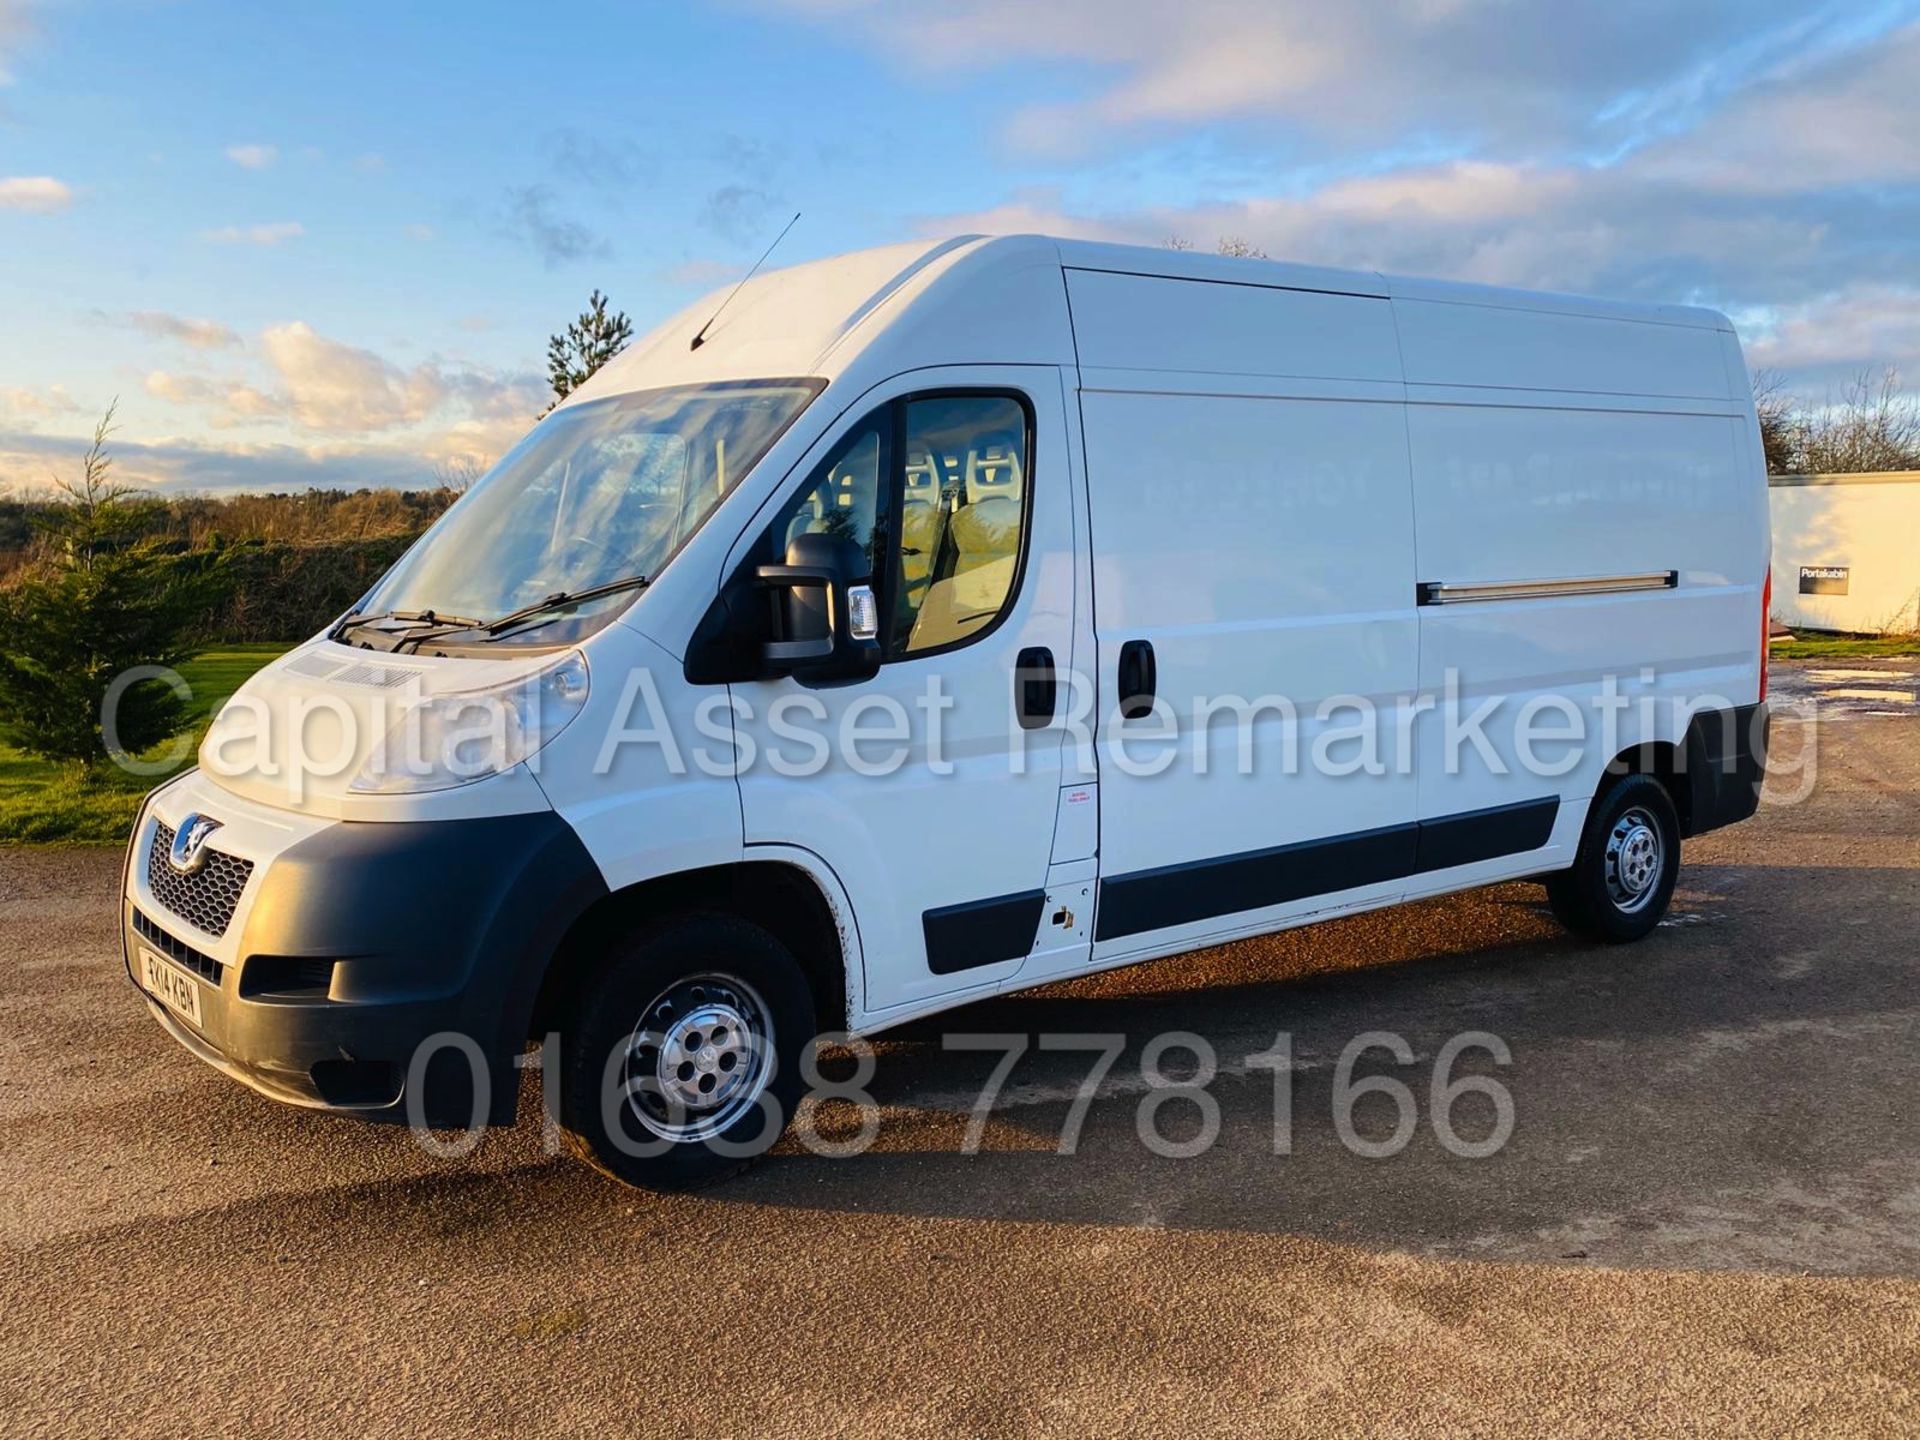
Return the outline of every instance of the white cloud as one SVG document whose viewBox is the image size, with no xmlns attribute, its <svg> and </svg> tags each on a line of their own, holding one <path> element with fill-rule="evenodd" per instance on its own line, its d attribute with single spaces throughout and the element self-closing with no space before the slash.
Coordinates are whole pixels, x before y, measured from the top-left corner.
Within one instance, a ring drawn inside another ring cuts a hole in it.
<svg viewBox="0 0 1920 1440">
<path fill-rule="evenodd" d="M 1326 186 L 1314 199 L 1322 212 L 1369 220 L 1411 219 L 1453 223 L 1514 221 L 1536 216 L 1562 205 L 1579 184 L 1577 175 L 1565 170 L 1477 161 L 1460 162 L 1342 180 Z"/>
<path fill-rule="evenodd" d="M 661 279 L 670 284 L 707 288 L 712 288 L 741 277 L 744 268 L 736 262 L 702 258 L 688 260 L 667 268 L 661 272 Z"/>
<path fill-rule="evenodd" d="M 432 226 L 422 223 L 410 223 L 403 227 L 403 233 L 405 237 L 416 242 L 424 243 L 434 239 L 436 234 Z"/>
<path fill-rule="evenodd" d="M 1178 237 L 1205 249 L 1227 236 L 1246 239 L 1275 258 L 1340 267 L 1540 288 L 1721 301 L 1751 283 L 1803 293 L 1854 263 L 1822 254 L 1818 229 L 1760 207 L 1704 203 L 1689 190 L 1608 172 L 1462 162 L 1334 182 L 1302 195 L 1122 212 L 1088 213 L 1063 206 L 1058 196 L 1036 191 L 986 211 L 929 218 L 921 228 L 929 233 L 1032 231 L 1154 245 Z"/>
<path fill-rule="evenodd" d="M 285 422 L 287 403 L 285 398 L 268 394 L 240 377 L 215 378 L 203 375 L 156 370 L 148 374 L 143 381 L 143 391 L 152 398 L 174 405 L 195 407 L 211 411 L 207 422 L 215 430 L 228 430 L 249 425 L 267 425 Z"/>
<path fill-rule="evenodd" d="M 418 422 L 434 410 L 445 397 L 441 379 L 431 366 L 422 365 L 407 373 L 371 351 L 325 338 L 301 321 L 268 329 L 262 337 L 265 357 L 278 374 L 290 414 L 297 423 L 311 429 L 362 433 Z"/>
<path fill-rule="evenodd" d="M 228 159 L 242 168 L 253 170 L 261 170 L 272 167 L 280 156 L 276 145 L 259 143 L 229 145 L 224 152 Z"/>
<path fill-rule="evenodd" d="M 215 383 L 202 377 L 186 376 L 156 369 L 147 375 L 143 383 L 144 392 L 155 398 L 176 404 L 202 404 L 218 398 L 220 389 Z"/>
<path fill-rule="evenodd" d="M 476 434 L 505 445 L 530 426 L 546 399 L 546 387 L 532 375 L 507 375 L 435 359 L 405 369 L 373 351 L 324 336 L 302 321 L 268 328 L 261 336 L 258 351 L 264 368 L 250 374 L 218 376 L 157 370 L 146 376 L 144 391 L 157 401 L 201 409 L 214 429 L 279 426 L 290 432 L 335 436 L 366 436 L 403 430 L 412 432 L 421 445 L 431 447 L 451 435 L 461 437 L 462 454 L 473 454 Z"/>
<path fill-rule="evenodd" d="M 946 54 L 942 75 L 1035 57 L 1080 63 L 1071 80 L 1027 88 L 1075 97 L 1014 121 L 1014 133 L 1038 115 L 1122 147 L 1126 130 L 1152 124 L 1194 137 L 1188 149 L 1138 152 L 1107 170 L 1120 183 L 1102 187 L 1076 167 L 1063 190 L 1028 189 L 981 211 L 928 219 L 926 231 L 1028 229 L 1158 244 L 1175 235 L 1206 248 L 1223 236 L 1242 237 L 1280 259 L 1531 287 L 1690 301 L 1779 318 L 1779 331 L 1751 331 L 1786 365 L 1833 363 L 1824 351 L 1845 348 L 1871 364 L 1913 353 L 1908 306 L 1920 259 L 1920 28 L 1913 0 L 1870 8 L 1783 9 L 1766 0 L 1712 17 L 1667 6 L 1515 7 L 1498 0 L 1437 0 L 1411 16 L 1406 1 L 1305 12 L 1300 4 L 1202 0 L 1181 8 L 1114 0 L 1107 29 L 1093 23 L 1094 0 L 1060 0 L 1023 32 L 1012 0 L 953 0 L 938 10 L 878 8 L 863 0 L 819 0 L 806 7 L 929 65 Z M 1264 92 L 1237 79 L 1242 58 L 1272 57 L 1274 36 L 1299 43 Z M 1129 197 L 1209 191 L 1229 198 L 1160 205 Z M 1188 181 L 1168 176 L 1188 154 L 1215 168 Z M 1475 58 L 1453 54 L 1468 34 L 1486 41 Z M 1483 103 L 1459 89 L 1470 83 L 1501 92 Z M 1562 105 L 1549 104 L 1542 85 L 1560 85 Z M 1833 296 L 1872 297 L 1857 311 Z"/>
<path fill-rule="evenodd" d="M 543 380 L 531 374 L 501 374 L 434 359 L 406 370 L 369 351 L 322 336 L 296 321 L 267 331 L 259 344 L 272 378 L 154 371 L 145 377 L 143 392 L 154 402 L 193 409 L 215 435 L 242 433 L 261 438 L 136 440 L 122 433 L 113 444 L 117 477 L 163 489 L 223 490 L 303 489 L 309 486 L 431 484 L 436 465 L 450 461 L 485 468 L 526 433 L 549 397 Z M 57 386 L 43 392 L 0 390 L 0 439 L 0 492 L 44 487 L 49 470 L 68 467 L 86 446 L 79 434 L 45 434 L 34 424 L 39 417 L 75 416 L 81 409 Z"/>
<path fill-rule="evenodd" d="M 426 438 L 421 445 L 421 452 L 436 462 L 451 461 L 483 471 L 521 439 L 534 422 L 539 410 L 553 397 L 542 390 L 536 405 L 512 415 L 461 420 Z"/>
<path fill-rule="evenodd" d="M 243 226 L 230 225 L 201 232 L 201 238 L 215 244 L 241 244 L 264 247 L 276 246 L 286 241 L 302 237 L 306 232 L 303 223 L 292 221 L 284 221 Z"/>
<path fill-rule="evenodd" d="M 1835 59 L 1798 76 L 1794 82 L 1752 93 L 1704 122 L 1696 131 L 1654 147 L 1644 159 L 1648 173 L 1728 191 L 1776 194 L 1865 183 L 1910 182 L 1920 179 L 1920 21 L 1884 38 L 1869 54 Z"/>
<path fill-rule="evenodd" d="M 1920 286 L 1862 285 L 1755 315 L 1746 348 L 1750 364 L 1805 374 L 1846 374 L 1893 365 L 1911 379 L 1920 380 Z"/>
<path fill-rule="evenodd" d="M 126 322 L 130 327 L 153 338 L 176 341 L 198 349 L 216 349 L 236 347 L 241 343 L 238 334 L 228 326 L 211 320 L 189 318 L 158 311 L 140 311 L 127 315 Z"/>
<path fill-rule="evenodd" d="M 68 209 L 74 198 L 74 190 L 64 182 L 49 176 L 0 178 L 0 210 L 8 209 L 41 214 L 51 214 Z"/>
<path fill-rule="evenodd" d="M 212 423 L 216 428 L 227 429 L 250 423 L 271 423 L 283 419 L 286 403 L 284 399 L 267 393 L 244 381 L 237 380 L 226 383 L 224 397 L 225 413 L 215 417 Z"/>
<path fill-rule="evenodd" d="M 60 418 L 78 413 L 81 408 L 64 386 L 54 384 L 43 388 L 23 387 L 0 387 L 0 408 L 16 423 L 31 427 L 40 420 Z"/>
<path fill-rule="evenodd" d="M 1118 142 L 1131 132 L 1220 120 L 1282 126 L 1287 150 L 1311 154 L 1418 132 L 1455 139 L 1495 158 L 1537 160 L 1558 149 L 1622 150 L 1688 125 L 1743 90 L 1770 83 L 1804 58 L 1856 49 L 1892 24 L 1901 0 L 1866 11 L 1831 4 L 1810 12 L 1802 0 L 1751 0 L 1739 6 L 1642 3 L 1584 6 L 1533 4 L 1515 0 L 1376 0 L 1338 5 L 1312 0 L 1060 0 L 1037 6 L 1029 0 L 761 0 L 851 32 L 923 70 L 934 85 L 956 83 L 969 71 L 1041 64 L 1058 66 L 1059 84 L 1041 80 L 1030 89 L 1070 96 L 1009 111 L 1006 132 L 1029 151 L 1069 154 Z"/>
<path fill-rule="evenodd" d="M 11 57 L 34 32 L 27 0 L 0 0 L 0 85 L 11 84 L 12 77 L 8 67 Z"/>
</svg>

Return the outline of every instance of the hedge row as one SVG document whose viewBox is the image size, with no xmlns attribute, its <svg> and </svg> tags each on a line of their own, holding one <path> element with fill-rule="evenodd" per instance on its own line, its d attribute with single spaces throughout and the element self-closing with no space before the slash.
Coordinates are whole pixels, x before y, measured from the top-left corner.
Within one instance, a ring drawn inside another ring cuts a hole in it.
<svg viewBox="0 0 1920 1440">
<path fill-rule="evenodd" d="M 316 543 L 256 542 L 234 547 L 229 561 L 239 581 L 231 597 L 206 615 L 197 628 L 198 638 L 212 644 L 298 640 L 310 636 L 359 600 L 413 541 L 408 535 Z"/>
</svg>

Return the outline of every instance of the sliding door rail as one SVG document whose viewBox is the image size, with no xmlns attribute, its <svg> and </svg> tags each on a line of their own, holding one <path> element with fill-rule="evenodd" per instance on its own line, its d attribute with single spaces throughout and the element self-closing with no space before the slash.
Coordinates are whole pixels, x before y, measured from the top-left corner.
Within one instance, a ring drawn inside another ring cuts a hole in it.
<svg viewBox="0 0 1920 1440">
<path fill-rule="evenodd" d="M 1677 570 L 1602 576 L 1481 582 L 1420 582 L 1417 587 L 1417 603 L 1422 606 L 1512 600 L 1523 600 L 1626 593 L 1677 588 L 1679 579 Z"/>
</svg>

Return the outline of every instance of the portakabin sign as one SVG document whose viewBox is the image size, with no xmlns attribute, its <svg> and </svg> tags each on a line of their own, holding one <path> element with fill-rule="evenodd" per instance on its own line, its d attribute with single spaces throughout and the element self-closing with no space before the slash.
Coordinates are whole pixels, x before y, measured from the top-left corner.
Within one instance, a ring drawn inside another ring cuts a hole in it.
<svg viewBox="0 0 1920 1440">
<path fill-rule="evenodd" d="M 1850 566 L 1804 565 L 1799 567 L 1799 593 L 1805 595 L 1827 595 L 1844 596 L 1849 594 Z"/>
</svg>

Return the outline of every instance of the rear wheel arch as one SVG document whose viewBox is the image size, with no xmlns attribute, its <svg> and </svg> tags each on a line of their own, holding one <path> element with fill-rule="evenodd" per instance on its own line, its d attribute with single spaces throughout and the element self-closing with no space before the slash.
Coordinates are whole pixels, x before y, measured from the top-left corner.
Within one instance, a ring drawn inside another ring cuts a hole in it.
<svg viewBox="0 0 1920 1440">
<path fill-rule="evenodd" d="M 576 919 L 552 954 L 531 1013 L 528 1036 L 536 1039 L 557 1026 L 580 982 L 604 960 L 610 937 L 624 935 L 671 916 L 702 912 L 732 915 L 766 930 L 793 954 L 806 976 L 821 1031 L 845 1029 L 849 1016 L 848 953 L 836 907 L 819 882 L 801 866 L 786 861 L 762 860 L 741 862 L 658 876 L 607 894 Z"/>
<path fill-rule="evenodd" d="M 1693 835 L 1693 790 L 1688 778 L 1689 760 L 1682 746 L 1671 741 L 1644 741 L 1619 753 L 1604 768 L 1602 779 L 1592 803 L 1598 803 L 1607 790 L 1607 780 L 1624 775 L 1646 775 L 1658 781 L 1666 791 L 1678 818 L 1681 837 Z"/>
</svg>

